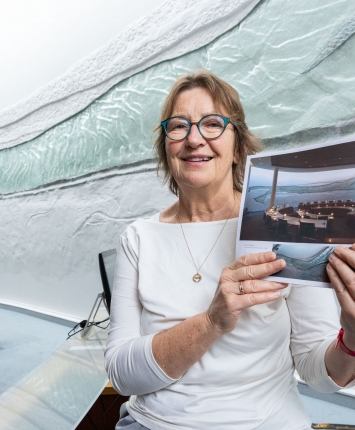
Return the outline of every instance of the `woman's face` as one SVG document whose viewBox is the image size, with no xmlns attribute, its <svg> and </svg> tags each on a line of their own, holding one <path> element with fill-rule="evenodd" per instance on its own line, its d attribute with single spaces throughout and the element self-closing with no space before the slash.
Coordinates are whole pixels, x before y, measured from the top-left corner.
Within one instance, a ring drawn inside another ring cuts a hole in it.
<svg viewBox="0 0 355 430">
<path fill-rule="evenodd" d="M 189 188 L 199 188 L 210 187 L 213 189 L 219 189 L 224 186 L 228 187 L 233 186 L 232 167 L 233 162 L 237 164 L 238 160 L 234 155 L 235 133 L 233 126 L 229 123 L 222 135 L 215 139 L 207 140 L 203 137 L 198 130 L 197 125 L 192 125 L 190 133 L 185 139 L 178 141 L 172 140 L 166 137 L 165 142 L 167 158 L 170 170 L 180 189 Z M 183 91 L 178 97 L 171 116 L 182 116 L 193 122 L 197 122 L 204 116 L 211 114 L 219 114 L 229 118 L 229 113 L 217 108 L 209 92 L 203 88 L 195 88 L 195 89 Z M 195 160 L 202 158 L 206 160 Z"/>
</svg>

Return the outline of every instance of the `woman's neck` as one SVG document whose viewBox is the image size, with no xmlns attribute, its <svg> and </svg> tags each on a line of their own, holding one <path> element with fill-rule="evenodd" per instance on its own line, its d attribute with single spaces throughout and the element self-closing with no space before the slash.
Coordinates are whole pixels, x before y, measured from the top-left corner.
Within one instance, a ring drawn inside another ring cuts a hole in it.
<svg viewBox="0 0 355 430">
<path fill-rule="evenodd" d="M 170 212 L 170 222 L 179 222 L 179 218 L 182 223 L 191 222 L 205 222 L 221 220 L 237 217 L 239 213 L 240 193 L 232 189 L 216 192 L 211 195 L 207 195 L 203 190 L 194 190 L 190 193 L 179 189 L 179 200 L 167 210 Z"/>
<path fill-rule="evenodd" d="M 217 195 L 210 199 L 203 199 L 199 196 L 194 199 L 186 199 L 183 195 L 179 196 L 178 211 L 180 222 L 205 222 L 221 220 L 236 217 L 239 212 L 239 204 L 240 198 L 239 193 L 232 192 L 228 195 L 223 196 Z"/>
</svg>

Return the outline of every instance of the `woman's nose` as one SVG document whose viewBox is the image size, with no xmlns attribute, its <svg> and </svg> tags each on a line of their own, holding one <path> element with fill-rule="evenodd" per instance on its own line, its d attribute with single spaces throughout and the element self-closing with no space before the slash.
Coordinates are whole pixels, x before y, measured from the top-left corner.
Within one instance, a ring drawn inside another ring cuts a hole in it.
<svg viewBox="0 0 355 430">
<path fill-rule="evenodd" d="M 194 147 L 195 147 L 206 144 L 206 141 L 200 133 L 198 129 L 197 124 L 192 124 L 191 127 L 190 132 L 186 139 L 186 143 L 191 146 Z"/>
</svg>

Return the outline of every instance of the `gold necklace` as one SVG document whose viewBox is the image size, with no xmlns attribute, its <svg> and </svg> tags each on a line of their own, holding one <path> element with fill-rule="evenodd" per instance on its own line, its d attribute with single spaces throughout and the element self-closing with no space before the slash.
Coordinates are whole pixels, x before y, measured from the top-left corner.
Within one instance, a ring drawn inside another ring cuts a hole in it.
<svg viewBox="0 0 355 430">
<path fill-rule="evenodd" d="M 234 197 L 234 203 L 233 207 L 218 236 L 211 249 L 204 260 L 200 266 L 198 268 L 192 254 L 187 240 L 180 220 L 180 204 L 178 211 L 177 216 L 178 214 L 178 219 L 183 235 L 185 241 L 190 255 L 196 269 L 196 274 L 193 275 L 192 279 L 195 283 L 199 283 L 202 279 L 202 277 L 200 273 L 199 272 L 203 265 L 204 264 L 214 248 L 224 229 L 234 210 L 236 202 L 236 200 Z"/>
</svg>

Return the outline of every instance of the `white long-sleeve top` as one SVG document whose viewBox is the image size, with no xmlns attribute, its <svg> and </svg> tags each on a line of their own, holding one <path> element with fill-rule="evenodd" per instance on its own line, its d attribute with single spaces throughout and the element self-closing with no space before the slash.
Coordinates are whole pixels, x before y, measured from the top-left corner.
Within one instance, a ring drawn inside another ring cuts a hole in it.
<svg viewBox="0 0 355 430">
<path fill-rule="evenodd" d="M 325 352 L 339 331 L 339 321 L 333 294 L 330 289 L 291 285 L 284 289 L 281 298 L 273 302 L 252 307 L 243 311 L 234 330 L 213 343 L 209 350 L 178 380 L 170 379 L 155 361 L 151 347 L 154 334 L 170 328 L 187 318 L 206 311 L 214 296 L 222 269 L 235 259 L 235 242 L 238 219 L 230 219 L 212 252 L 200 271 L 202 278 L 201 283 L 193 283 L 192 278 L 196 270 L 189 253 L 179 224 L 159 223 L 159 213 L 152 217 L 135 221 L 120 238 L 111 305 L 111 326 L 105 355 L 107 371 L 112 384 L 122 395 L 131 395 L 127 408 L 130 415 L 143 425 L 153 430 L 201 430 L 292 429 L 310 429 L 310 422 L 297 390 L 293 375 L 295 367 L 302 379 L 318 391 L 333 392 L 341 388 L 327 374 L 324 360 Z M 224 221 L 182 224 L 197 267 L 202 263 L 223 227 Z"/>
</svg>

